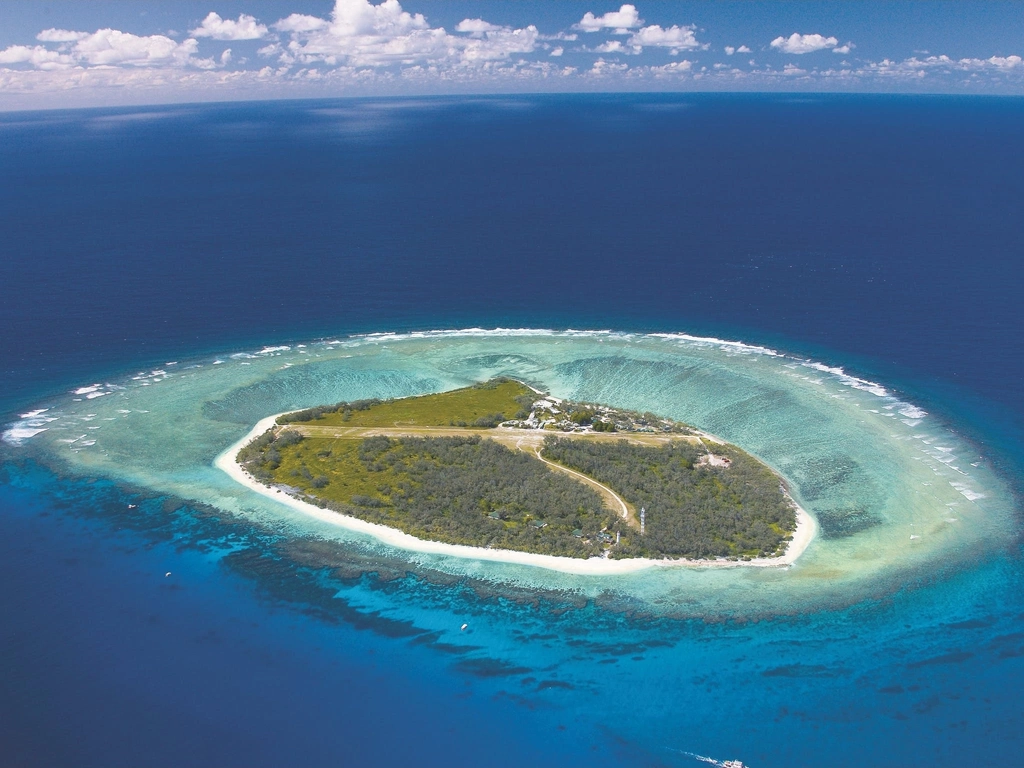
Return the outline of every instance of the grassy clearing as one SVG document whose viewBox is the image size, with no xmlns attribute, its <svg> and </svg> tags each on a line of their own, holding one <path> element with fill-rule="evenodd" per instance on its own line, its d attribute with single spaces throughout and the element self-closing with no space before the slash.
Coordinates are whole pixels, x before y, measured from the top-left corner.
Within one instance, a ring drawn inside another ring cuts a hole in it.
<svg viewBox="0 0 1024 768">
<path fill-rule="evenodd" d="M 392 479 L 370 472 L 359 458 L 359 448 L 363 440 L 314 438 L 306 438 L 300 443 L 280 451 L 281 460 L 278 468 L 273 471 L 273 478 L 276 482 L 296 487 L 325 499 L 346 503 L 354 497 L 363 497 L 386 500 L 378 487 Z M 329 483 L 318 488 L 312 482 L 319 477 L 326 477 Z"/>
<path fill-rule="evenodd" d="M 315 418 L 309 419 L 292 417 L 287 421 L 300 421 L 312 425 L 358 427 L 399 427 L 403 426 L 434 427 L 492 427 L 505 420 L 514 418 L 524 410 L 529 411 L 529 403 L 538 397 L 532 390 L 517 381 L 502 379 L 443 393 L 383 401 L 364 401 L 360 403 L 341 403 Z"/>
</svg>

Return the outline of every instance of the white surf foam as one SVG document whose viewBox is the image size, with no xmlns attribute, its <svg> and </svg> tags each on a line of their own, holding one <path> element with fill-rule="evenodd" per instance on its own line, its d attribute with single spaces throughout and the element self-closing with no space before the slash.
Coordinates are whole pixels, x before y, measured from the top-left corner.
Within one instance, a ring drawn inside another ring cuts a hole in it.
<svg viewBox="0 0 1024 768">
<path fill-rule="evenodd" d="M 50 408 L 40 408 L 20 415 L 20 420 L 9 425 L 0 436 L 3 441 L 10 445 L 17 446 L 43 432 L 47 431 L 49 424 L 59 419 L 56 415 L 47 415 Z"/>
<path fill-rule="evenodd" d="M 3 432 L 2 437 L 3 441 L 11 445 L 20 445 L 23 441 L 31 438 L 47 430 L 46 427 L 13 426 Z"/>
</svg>

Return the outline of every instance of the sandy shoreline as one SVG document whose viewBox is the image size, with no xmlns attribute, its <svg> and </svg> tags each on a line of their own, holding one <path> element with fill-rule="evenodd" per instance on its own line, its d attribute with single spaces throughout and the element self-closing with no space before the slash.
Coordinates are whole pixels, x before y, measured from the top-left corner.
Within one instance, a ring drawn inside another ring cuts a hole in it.
<svg viewBox="0 0 1024 768">
<path fill-rule="evenodd" d="M 240 484 L 262 495 L 275 500 L 311 517 L 354 531 L 369 534 L 386 544 L 403 550 L 489 561 L 526 565 L 580 575 L 609 575 L 630 573 L 654 567 L 711 568 L 754 567 L 783 567 L 791 565 L 804 551 L 813 539 L 818 527 L 813 518 L 797 504 L 797 527 L 785 555 L 773 558 L 756 558 L 748 561 L 651 559 L 639 558 L 616 560 L 601 558 L 580 559 L 507 550 L 491 549 L 423 540 L 393 528 L 365 521 L 322 508 L 262 484 L 246 472 L 236 461 L 237 453 L 247 444 L 273 426 L 280 413 L 260 420 L 249 433 L 218 456 L 213 464 Z"/>
</svg>

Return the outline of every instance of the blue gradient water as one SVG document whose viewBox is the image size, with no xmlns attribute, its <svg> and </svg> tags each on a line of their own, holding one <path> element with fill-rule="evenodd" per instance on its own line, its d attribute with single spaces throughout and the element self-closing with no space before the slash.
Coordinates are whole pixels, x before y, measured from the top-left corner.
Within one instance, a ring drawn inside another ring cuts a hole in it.
<svg viewBox="0 0 1024 768">
<path fill-rule="evenodd" d="M 772 600 L 759 615 L 725 616 L 731 588 L 749 604 L 745 581 L 716 590 L 713 612 L 683 588 L 672 611 L 652 610 L 628 590 L 539 590 L 387 557 L 168 495 L 171 479 L 131 482 L 101 465 L 88 472 L 37 447 L 5 445 L 0 523 L 3 613 L 0 739 L 6 762 L 33 764 L 645 764 L 696 765 L 691 753 L 761 765 L 958 765 L 1016 758 L 1024 636 L 1019 543 L 1012 491 L 1021 477 L 1021 312 L 1016 296 L 1024 235 L 1016 210 L 1024 182 L 1024 101 L 960 99 L 598 96 L 549 98 L 294 103 L 7 115 L 0 118 L 1 350 L 4 423 L 35 406 L 70 405 L 68 391 L 96 381 L 119 382 L 173 360 L 210 364 L 212 355 L 363 331 L 476 326 L 584 327 L 726 335 L 837 365 L 892 387 L 985 461 L 990 498 L 1012 500 L 965 557 L 941 558 L 820 604 Z M 239 360 L 233 373 L 254 414 L 292 397 L 269 372 L 247 389 Z M 248 412 L 216 420 L 225 437 L 244 432 Z M 360 386 L 398 386 L 369 369 Z M 455 341 L 429 359 L 461 360 Z M 554 383 L 586 387 L 562 367 Z M 190 412 L 179 382 L 174 413 Z M 414 356 L 407 372 L 430 367 Z"/>
</svg>

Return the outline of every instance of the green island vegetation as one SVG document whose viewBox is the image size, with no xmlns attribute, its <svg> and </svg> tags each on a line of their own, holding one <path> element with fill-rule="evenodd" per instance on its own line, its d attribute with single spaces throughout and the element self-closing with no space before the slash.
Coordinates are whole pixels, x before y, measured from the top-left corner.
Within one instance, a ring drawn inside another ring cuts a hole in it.
<svg viewBox="0 0 1024 768">
<path fill-rule="evenodd" d="M 299 498 L 346 515 L 396 528 L 424 540 L 571 557 L 749 558 L 782 554 L 796 525 L 795 510 L 776 475 L 762 463 L 733 446 L 713 442 L 690 427 L 654 415 L 567 401 L 540 393 L 517 381 L 503 378 L 448 392 L 393 400 L 364 400 L 306 409 L 281 416 L 276 425 L 241 449 L 236 460 L 257 480 Z"/>
<path fill-rule="evenodd" d="M 699 443 L 676 441 L 657 447 L 633 444 L 621 439 L 613 443 L 550 437 L 546 438 L 543 456 L 583 473 L 616 490 L 633 505 L 646 510 L 644 536 L 624 534 L 614 556 L 621 557 L 669 557 L 700 558 L 780 554 L 796 524 L 794 507 L 782 490 L 779 479 L 767 466 L 733 446 L 715 445 L 719 467 L 707 464 L 705 448 Z"/>
</svg>

